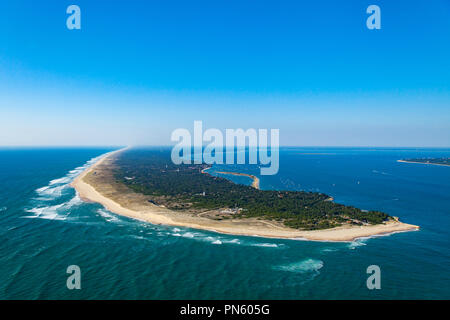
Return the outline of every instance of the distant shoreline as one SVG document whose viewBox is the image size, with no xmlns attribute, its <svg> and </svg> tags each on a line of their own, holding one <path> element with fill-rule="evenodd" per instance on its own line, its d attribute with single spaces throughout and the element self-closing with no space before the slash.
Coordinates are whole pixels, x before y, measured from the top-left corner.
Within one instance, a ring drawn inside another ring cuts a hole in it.
<svg viewBox="0 0 450 320">
<path fill-rule="evenodd" d="M 222 171 L 217 171 L 216 173 L 228 175 L 243 176 L 250 177 L 248 178 L 252 179 L 252 183 L 251 186 L 256 189 L 260 189 L 260 180 L 259 178 L 255 176 L 250 174 L 234 172 Z"/>
<path fill-rule="evenodd" d="M 299 230 L 278 225 L 274 221 L 253 219 L 234 219 L 218 221 L 199 216 L 194 216 L 180 212 L 175 212 L 164 207 L 149 203 L 145 196 L 128 190 L 125 186 L 112 182 L 101 176 L 111 172 L 110 168 L 114 163 L 113 157 L 126 149 L 120 149 L 106 154 L 90 167 L 81 173 L 71 184 L 76 190 L 82 200 L 100 203 L 107 209 L 117 214 L 126 216 L 135 219 L 155 224 L 160 224 L 206 230 L 220 233 L 247 236 L 256 236 L 270 238 L 279 238 L 305 240 L 340 242 L 348 242 L 359 238 L 384 235 L 400 232 L 419 230 L 418 226 L 407 224 L 394 220 L 388 221 L 382 224 L 362 226 L 341 226 L 330 229 L 312 230 Z M 229 173 L 239 175 L 247 174 Z"/>
<path fill-rule="evenodd" d="M 397 162 L 404 163 L 409 163 L 418 164 L 429 165 L 446 166 L 450 166 L 450 165 L 446 164 L 433 163 L 427 162 L 429 163 L 425 162 L 412 161 L 404 160 L 397 160 Z"/>
</svg>

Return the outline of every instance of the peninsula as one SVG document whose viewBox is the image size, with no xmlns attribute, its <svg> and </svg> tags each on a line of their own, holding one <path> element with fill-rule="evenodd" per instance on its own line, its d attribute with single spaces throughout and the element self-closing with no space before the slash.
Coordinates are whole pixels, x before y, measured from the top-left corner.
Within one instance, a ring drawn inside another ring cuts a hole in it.
<svg viewBox="0 0 450 320">
<path fill-rule="evenodd" d="M 378 211 L 366 211 L 334 203 L 327 194 L 297 191 L 260 190 L 252 175 L 229 172 L 222 173 L 248 176 L 253 179 L 253 187 L 234 183 L 227 179 L 203 173 L 208 167 L 204 165 L 174 165 L 170 160 L 170 153 L 163 149 L 142 149 L 120 150 L 107 154 L 76 178 L 72 184 L 82 199 L 99 203 L 115 213 L 151 223 L 194 228 L 229 234 L 282 238 L 298 238 L 312 240 L 335 241 L 351 241 L 357 238 L 405 231 L 418 230 L 418 226 L 402 223 L 396 218 Z"/>
<path fill-rule="evenodd" d="M 222 174 L 240 176 L 245 176 L 253 180 L 251 186 L 256 189 L 260 189 L 259 185 L 260 183 L 260 182 L 259 178 L 253 175 L 249 174 L 233 172 L 229 172 L 219 171 L 216 173 Z"/>
<path fill-rule="evenodd" d="M 397 162 L 408 163 L 422 164 L 433 165 L 450 166 L 450 158 L 412 158 L 414 159 L 409 159 L 397 160 Z"/>
</svg>

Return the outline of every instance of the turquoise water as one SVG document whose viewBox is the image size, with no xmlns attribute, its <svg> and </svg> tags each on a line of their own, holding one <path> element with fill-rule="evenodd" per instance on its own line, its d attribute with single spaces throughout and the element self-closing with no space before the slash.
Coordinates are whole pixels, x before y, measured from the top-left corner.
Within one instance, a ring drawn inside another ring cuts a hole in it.
<svg viewBox="0 0 450 320">
<path fill-rule="evenodd" d="M 284 148 L 280 155 L 280 171 L 277 176 L 261 176 L 261 188 L 320 191 L 332 195 L 336 201 L 366 209 L 382 210 L 406 222 L 421 225 L 421 231 L 396 234 L 344 243 L 318 242 L 233 236 L 191 229 L 152 225 L 112 214 L 97 204 L 83 203 L 68 184 L 91 160 L 110 150 L 106 148 L 74 149 L 0 149 L 0 298 L 5 299 L 356 299 L 450 299 L 450 167 L 396 163 L 397 159 L 413 157 L 450 157 L 450 149 L 369 149 L 333 148 Z M 77 264 L 82 269 L 81 290 L 68 290 L 66 286 L 66 267 Z M 366 286 L 366 268 L 373 263 L 381 268 L 381 290 L 368 290 Z M 254 167 L 236 167 L 238 171 L 258 174 Z M 226 176 L 236 182 L 250 183 L 249 178 Z"/>
</svg>

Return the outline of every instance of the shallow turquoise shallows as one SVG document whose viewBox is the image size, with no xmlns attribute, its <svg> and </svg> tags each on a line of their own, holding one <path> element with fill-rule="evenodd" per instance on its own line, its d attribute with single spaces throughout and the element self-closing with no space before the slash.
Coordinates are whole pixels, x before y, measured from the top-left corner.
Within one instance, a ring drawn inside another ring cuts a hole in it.
<svg viewBox="0 0 450 320">
<path fill-rule="evenodd" d="M 107 148 L 0 149 L 0 299 L 7 299 L 450 299 L 450 167 L 401 163 L 396 159 L 424 157 L 450 157 L 450 149 L 312 148 L 283 148 L 280 154 L 280 170 L 277 176 L 261 176 L 261 188 L 316 191 L 334 196 L 336 202 L 367 209 L 384 211 L 406 222 L 419 225 L 422 230 L 342 243 L 271 239 L 225 235 L 198 230 L 154 225 L 133 220 L 113 214 L 97 204 L 83 203 L 69 185 L 72 179 L 99 156 L 111 150 Z M 78 265 L 81 269 L 81 290 L 69 290 L 66 285 L 68 265 Z M 381 269 L 381 290 L 369 290 L 366 285 L 368 265 L 378 265 Z M 246 177 L 226 176 L 236 182 L 251 183 Z M 241 166 L 236 170 L 257 174 L 253 167 Z"/>
</svg>

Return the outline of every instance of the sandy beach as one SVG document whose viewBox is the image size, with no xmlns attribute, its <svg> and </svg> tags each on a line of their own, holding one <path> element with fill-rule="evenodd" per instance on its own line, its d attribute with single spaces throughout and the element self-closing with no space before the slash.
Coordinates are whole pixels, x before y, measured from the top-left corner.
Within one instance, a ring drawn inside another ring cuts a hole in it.
<svg viewBox="0 0 450 320">
<path fill-rule="evenodd" d="M 286 227 L 279 223 L 251 218 L 243 219 L 216 220 L 205 217 L 204 214 L 195 215 L 187 213 L 173 211 L 161 206 L 150 203 L 144 195 L 135 193 L 122 184 L 116 183 L 111 174 L 111 166 L 114 166 L 114 157 L 125 149 L 121 149 L 107 154 L 102 157 L 94 164 L 79 175 L 71 184 L 76 190 L 82 200 L 100 203 L 107 209 L 117 214 L 152 223 L 193 228 L 228 234 L 266 237 L 271 238 L 283 238 L 325 241 L 352 241 L 358 238 L 382 235 L 400 232 L 419 230 L 418 226 L 407 224 L 397 221 L 389 221 L 383 224 L 363 226 L 343 226 L 330 229 L 307 231 L 303 231 Z"/>
<path fill-rule="evenodd" d="M 404 163 L 418 164 L 427 165 L 431 165 L 444 166 L 448 166 L 446 167 L 450 166 L 450 165 L 437 163 L 431 163 L 423 162 L 411 161 L 401 160 L 397 160 L 397 162 Z"/>
<path fill-rule="evenodd" d="M 256 189 L 260 189 L 259 184 L 260 186 L 260 182 L 259 178 L 253 175 L 243 173 L 231 172 L 226 172 L 220 171 L 216 173 L 222 174 L 240 176 L 245 176 L 250 178 L 251 180 L 252 178 L 252 182 L 251 186 Z"/>
</svg>

